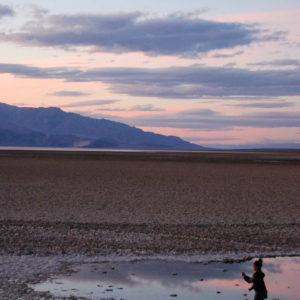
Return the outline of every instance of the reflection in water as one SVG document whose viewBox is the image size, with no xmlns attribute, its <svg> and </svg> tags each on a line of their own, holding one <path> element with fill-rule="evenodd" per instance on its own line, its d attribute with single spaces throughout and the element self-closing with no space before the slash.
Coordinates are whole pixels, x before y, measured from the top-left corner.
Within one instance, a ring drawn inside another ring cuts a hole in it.
<svg viewBox="0 0 300 300">
<path fill-rule="evenodd" d="M 248 285 L 241 277 L 241 272 L 252 273 L 252 261 L 230 264 L 216 263 L 204 264 L 177 262 L 151 261 L 144 261 L 140 262 L 86 264 L 78 267 L 75 273 L 70 276 L 63 276 L 59 278 L 51 279 L 44 283 L 36 285 L 35 289 L 39 291 L 49 291 L 56 296 L 62 297 L 71 295 L 85 297 L 90 299 L 109 298 L 133 300 L 158 300 L 167 299 L 172 295 L 178 297 L 175 299 L 189 299 L 193 300 L 204 299 L 218 299 L 227 300 L 253 298 L 253 294 L 248 291 Z M 266 284 L 269 291 L 269 299 L 277 298 L 288 300 L 297 300 L 300 292 L 297 280 L 300 276 L 300 258 L 296 257 L 292 258 L 272 258 L 264 259 L 264 271 L 266 275 Z"/>
</svg>

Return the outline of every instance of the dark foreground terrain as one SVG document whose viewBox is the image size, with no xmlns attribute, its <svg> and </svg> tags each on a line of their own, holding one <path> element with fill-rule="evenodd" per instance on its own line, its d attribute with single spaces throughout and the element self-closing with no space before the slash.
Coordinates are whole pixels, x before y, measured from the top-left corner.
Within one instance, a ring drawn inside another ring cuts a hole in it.
<svg viewBox="0 0 300 300">
<path fill-rule="evenodd" d="M 299 250 L 300 156 L 298 152 L 235 152 L 204 152 L 200 153 L 166 152 L 155 153 L 135 152 L 61 152 L 39 151 L 0 151 L 0 254 L 72 254 L 76 253 L 92 255 L 99 253 L 105 254 L 130 252 L 138 254 L 177 253 L 222 253 L 227 252 L 280 251 L 285 252 Z"/>
<path fill-rule="evenodd" d="M 259 256 L 300 255 L 299 209 L 300 197 L 300 153 L 295 152 L 200 152 L 95 152 L 7 151 L 1 150 L 0 158 L 0 299 L 6 300 L 17 299 L 28 300 L 53 299 L 92 299 L 72 296 L 63 298 L 51 295 L 49 291 L 41 292 L 34 290 L 30 284 L 43 282 L 47 279 L 72 272 L 81 264 L 128 260 L 132 262 L 138 259 L 155 258 L 192 260 L 198 262 L 243 260 Z"/>
</svg>

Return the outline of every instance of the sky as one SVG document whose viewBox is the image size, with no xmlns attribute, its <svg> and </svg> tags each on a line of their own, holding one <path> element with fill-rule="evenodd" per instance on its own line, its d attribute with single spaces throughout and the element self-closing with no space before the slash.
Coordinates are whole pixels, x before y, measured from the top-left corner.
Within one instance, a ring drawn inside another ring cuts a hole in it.
<svg viewBox="0 0 300 300">
<path fill-rule="evenodd" d="M 175 135 L 191 142 L 206 146 L 225 146 L 251 144 L 279 144 L 300 142 L 300 0 L 226 0 L 159 0 L 116 0 L 112 1 L 96 0 L 31 0 L 0 0 L 0 72 L 1 102 L 24 107 L 59 107 L 64 110 L 95 118 L 104 118 L 125 123 L 145 130 L 167 135 Z"/>
</svg>

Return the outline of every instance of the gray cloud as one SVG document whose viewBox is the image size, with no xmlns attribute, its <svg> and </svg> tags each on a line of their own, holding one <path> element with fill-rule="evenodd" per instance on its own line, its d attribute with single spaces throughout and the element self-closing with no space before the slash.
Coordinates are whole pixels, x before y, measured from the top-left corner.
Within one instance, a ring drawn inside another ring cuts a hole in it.
<svg viewBox="0 0 300 300">
<path fill-rule="evenodd" d="M 184 137 L 185 140 L 192 142 L 212 142 L 225 141 L 240 140 L 240 138 L 234 137 L 211 137 L 213 138 L 205 137 Z"/>
<path fill-rule="evenodd" d="M 283 96 L 295 96 L 300 95 L 300 68 L 289 70 L 259 70 L 253 71 L 245 69 L 225 67 L 208 67 L 201 65 L 194 65 L 182 67 L 156 68 L 96 68 L 83 71 L 79 69 L 59 67 L 60 68 L 41 68 L 18 64 L 0 64 L 0 73 L 8 73 L 13 74 L 19 77 L 30 78 L 57 78 L 64 79 L 71 82 L 102 82 L 108 85 L 112 92 L 136 96 L 165 98 L 194 99 L 213 97 L 224 97 L 233 96 L 237 97 L 262 96 L 274 97 Z"/>
<path fill-rule="evenodd" d="M 44 8 L 39 5 L 35 4 L 31 4 L 27 3 L 23 5 L 24 10 L 25 9 L 28 9 L 33 17 L 39 19 L 46 17 L 44 16 L 48 14 L 49 14 L 50 11 Z"/>
<path fill-rule="evenodd" d="M 245 101 L 268 100 L 272 100 L 278 99 L 274 96 L 275 97 L 268 97 L 267 100 L 265 96 L 257 96 L 253 95 L 246 96 L 240 95 L 238 96 L 221 96 L 217 98 L 219 99 L 230 100 Z M 207 96 L 203 98 L 202 99 L 199 103 L 209 103 L 211 99 L 212 100 L 216 99 L 216 97 L 211 96 Z"/>
<path fill-rule="evenodd" d="M 103 107 L 96 109 L 99 111 L 115 111 L 113 112 L 120 111 L 128 111 L 128 110 L 127 108 L 119 107 Z"/>
<path fill-rule="evenodd" d="M 101 111 L 116 112 L 121 112 L 128 111 L 128 109 L 126 108 L 117 108 L 119 107 L 114 108 L 100 107 L 102 108 L 98 108 L 97 111 Z"/>
<path fill-rule="evenodd" d="M 214 58 L 230 58 L 234 57 L 238 55 L 240 55 L 244 53 L 244 51 L 238 51 L 230 54 L 226 54 L 218 53 L 211 56 Z"/>
<path fill-rule="evenodd" d="M 264 139 L 256 143 L 233 144 L 208 144 L 212 147 L 220 149 L 269 149 L 276 149 L 300 149 L 300 145 L 299 140 L 288 140 L 290 139 L 282 140 L 268 139 Z"/>
<path fill-rule="evenodd" d="M 222 67 L 224 67 L 229 68 L 227 67 L 231 68 L 236 66 L 236 63 L 234 62 L 230 62 L 226 64 Z"/>
<path fill-rule="evenodd" d="M 245 103 L 227 104 L 228 106 L 232 106 L 248 108 L 278 108 L 291 107 L 295 105 L 294 103 L 286 101 L 270 101 L 266 102 L 261 102 Z"/>
<path fill-rule="evenodd" d="M 5 16 L 13 16 L 15 14 L 14 10 L 10 7 L 6 5 L 1 5 L 0 3 L 0 18 L 1 18 Z"/>
<path fill-rule="evenodd" d="M 84 107 L 93 106 L 102 105 L 113 104 L 119 101 L 117 100 L 91 100 L 87 101 L 73 102 L 68 104 L 60 105 L 60 107 Z"/>
<path fill-rule="evenodd" d="M 80 70 L 72 69 L 63 67 L 51 68 L 42 68 L 31 66 L 20 64 L 0 64 L 0 73 L 3 73 L 12 74 L 18 77 L 25 78 L 29 78 L 52 79 L 66 79 L 75 76 L 75 78 L 78 73 L 80 73 Z"/>
<path fill-rule="evenodd" d="M 128 109 L 126 108 L 104 108 L 99 108 L 98 111 L 107 111 L 116 112 L 129 111 L 134 112 L 138 111 L 143 112 L 152 112 L 165 111 L 165 109 L 163 108 L 157 107 L 151 104 L 147 104 L 145 105 L 136 105 Z"/>
<path fill-rule="evenodd" d="M 69 80 L 78 81 L 93 81 L 98 80 L 109 85 L 112 92 L 126 94 L 133 96 L 171 98 L 194 99 L 210 96 L 220 97 L 225 96 L 277 96 L 300 95 L 300 69 L 294 70 L 266 70 L 252 71 L 244 69 L 225 67 L 208 67 L 195 65 L 184 67 L 177 67 L 150 69 L 142 68 L 112 68 L 92 69 L 70 77 Z"/>
<path fill-rule="evenodd" d="M 131 108 L 130 111 L 165 111 L 165 109 L 163 108 L 157 107 L 151 104 L 146 104 L 148 105 L 136 105 Z"/>
<path fill-rule="evenodd" d="M 300 60 L 296 59 L 277 59 L 279 60 L 265 61 L 253 63 L 248 64 L 248 65 L 253 66 L 264 66 L 281 67 L 288 67 L 290 66 L 295 67 L 299 67 L 300 65 Z"/>
<path fill-rule="evenodd" d="M 254 42 L 281 39 L 283 34 L 279 32 L 269 33 L 257 26 L 235 22 L 222 22 L 200 19 L 198 15 L 193 13 L 179 14 L 172 14 L 162 17 L 149 16 L 139 12 L 132 13 L 122 13 L 106 15 L 85 14 L 67 15 L 46 15 L 42 18 L 30 20 L 19 32 L 11 33 L 1 33 L 0 39 L 19 43 L 23 45 L 49 46 L 62 47 L 85 46 L 92 47 L 94 51 L 123 53 L 132 52 L 142 52 L 150 56 L 165 55 L 196 57 L 200 54 L 219 49 L 231 49 L 237 46 L 249 45 Z"/>
<path fill-rule="evenodd" d="M 154 114 L 148 115 L 141 115 L 134 117 L 123 117 L 99 113 L 94 113 L 88 112 L 85 115 L 95 118 L 101 118 L 110 119 L 119 122 L 125 123 L 132 126 L 143 127 L 162 127 L 186 129 L 199 132 L 200 131 L 228 131 L 233 129 L 238 130 L 237 127 L 268 128 L 292 127 L 296 128 L 300 128 L 300 111 L 272 112 L 264 112 L 235 115 L 226 115 L 216 111 L 208 109 L 195 109 L 191 110 L 187 110 L 175 113 Z M 191 137 L 185 139 L 192 141 L 207 142 L 214 141 L 218 142 L 239 139 L 234 137 L 214 138 L 205 138 Z"/>
<path fill-rule="evenodd" d="M 53 96 L 66 97 L 79 97 L 92 95 L 90 93 L 77 91 L 56 91 L 58 92 L 54 92 L 47 95 L 49 95 Z"/>
<path fill-rule="evenodd" d="M 174 128 L 197 129 L 202 131 L 219 130 L 226 130 L 231 129 L 234 127 L 244 127 L 267 128 L 290 127 L 300 127 L 300 112 L 266 112 L 238 115 L 225 115 L 212 110 L 202 109 L 196 110 L 188 110 L 173 114 L 164 114 L 147 116 L 145 115 L 128 119 L 126 122 L 136 126 L 149 127 L 169 127 Z"/>
</svg>

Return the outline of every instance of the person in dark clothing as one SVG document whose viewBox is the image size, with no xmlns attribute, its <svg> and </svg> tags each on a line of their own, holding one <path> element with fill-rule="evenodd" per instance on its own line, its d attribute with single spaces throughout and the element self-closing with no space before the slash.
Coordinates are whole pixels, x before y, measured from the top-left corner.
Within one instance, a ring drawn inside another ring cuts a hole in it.
<svg viewBox="0 0 300 300">
<path fill-rule="evenodd" d="M 254 284 L 249 289 L 250 292 L 254 288 L 255 294 L 254 300 L 263 300 L 267 298 L 267 291 L 264 280 L 265 275 L 261 270 L 263 262 L 261 258 L 253 263 L 253 267 L 254 273 L 252 277 L 247 276 L 245 273 L 242 273 L 242 276 L 246 282 Z"/>
</svg>

